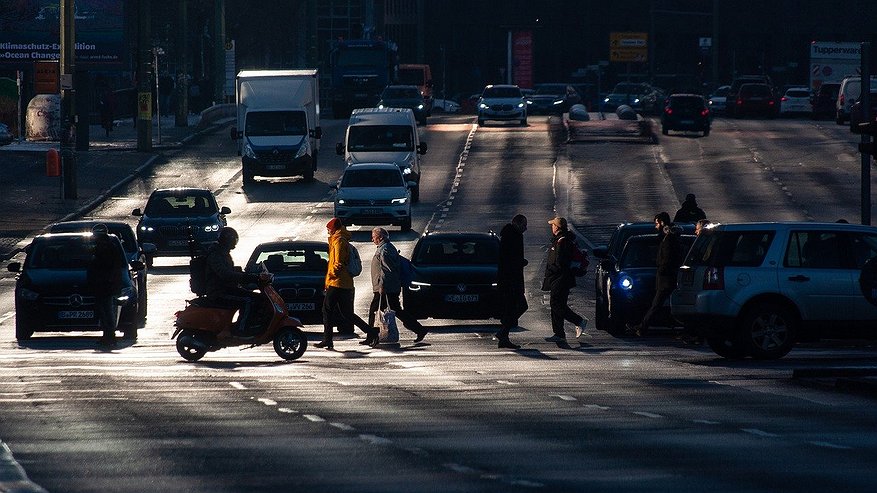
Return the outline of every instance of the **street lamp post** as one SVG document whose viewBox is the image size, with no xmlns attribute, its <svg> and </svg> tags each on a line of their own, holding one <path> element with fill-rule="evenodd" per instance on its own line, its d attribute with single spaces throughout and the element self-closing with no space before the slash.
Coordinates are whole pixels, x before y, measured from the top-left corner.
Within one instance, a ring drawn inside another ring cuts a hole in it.
<svg viewBox="0 0 877 493">
<path fill-rule="evenodd" d="M 60 147 L 60 158 L 62 173 L 63 199 L 77 199 L 76 158 L 74 147 L 75 140 L 73 133 L 75 114 L 73 76 L 75 68 L 74 57 L 75 36 L 74 31 L 74 0 L 62 0 L 60 12 L 61 56 L 60 64 L 61 108 L 62 115 Z"/>
</svg>

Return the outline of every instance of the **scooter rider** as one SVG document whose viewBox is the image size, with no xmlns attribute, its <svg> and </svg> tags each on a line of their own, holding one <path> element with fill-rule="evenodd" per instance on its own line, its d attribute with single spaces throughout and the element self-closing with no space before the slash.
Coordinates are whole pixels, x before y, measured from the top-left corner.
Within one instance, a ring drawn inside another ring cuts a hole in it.
<svg viewBox="0 0 877 493">
<path fill-rule="evenodd" d="M 220 232 L 218 242 L 208 249 L 205 280 L 208 299 L 234 306 L 240 310 L 236 335 L 241 336 L 254 335 L 249 333 L 247 324 L 252 308 L 252 304 L 260 299 L 259 295 L 252 291 L 242 288 L 240 284 L 251 283 L 271 278 L 269 273 L 256 274 L 249 274 L 242 271 L 241 267 L 235 266 L 230 251 L 236 247 L 239 239 L 238 233 L 232 227 L 223 227 Z"/>
</svg>

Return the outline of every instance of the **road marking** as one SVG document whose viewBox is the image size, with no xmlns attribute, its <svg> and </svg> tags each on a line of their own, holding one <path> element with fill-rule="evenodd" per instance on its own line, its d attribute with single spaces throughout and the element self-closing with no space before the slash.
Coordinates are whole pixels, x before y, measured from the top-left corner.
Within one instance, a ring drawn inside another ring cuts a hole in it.
<svg viewBox="0 0 877 493">
<path fill-rule="evenodd" d="M 374 445 L 389 445 L 393 443 L 391 440 L 381 437 L 375 435 L 365 434 L 360 434 L 359 437 L 362 440 Z"/>
<path fill-rule="evenodd" d="M 594 404 L 588 404 L 583 406 L 588 409 L 590 409 L 604 411 L 610 410 L 612 408 L 608 407 Z"/>
<path fill-rule="evenodd" d="M 15 315 L 15 314 L 14 310 L 13 312 L 8 312 L 0 316 L 0 324 L 1 324 Z"/>
<path fill-rule="evenodd" d="M 519 385 L 519 383 L 505 380 L 497 380 L 496 382 L 500 384 L 508 385 L 512 386 L 515 385 Z"/>
<path fill-rule="evenodd" d="M 279 403 L 271 399 L 265 398 L 259 398 L 257 400 L 267 406 L 275 406 Z"/>
<path fill-rule="evenodd" d="M 634 414 L 645 417 L 655 419 L 664 418 L 664 416 L 662 415 L 648 412 L 638 411 L 633 411 L 633 415 Z"/>
<path fill-rule="evenodd" d="M 479 471 L 464 465 L 453 463 L 447 463 L 443 466 L 455 472 L 466 474 L 474 474 L 479 473 Z"/>
<path fill-rule="evenodd" d="M 351 426 L 344 423 L 334 422 L 335 423 L 330 423 L 331 426 L 335 427 L 344 431 L 353 431 L 356 429 L 355 428 Z"/>
<path fill-rule="evenodd" d="M 695 423 L 710 425 L 716 425 L 720 424 L 720 422 L 708 420 L 697 419 L 692 421 Z"/>
<path fill-rule="evenodd" d="M 240 390 L 247 390 L 247 387 L 246 387 L 242 384 L 238 382 L 232 382 L 228 383 L 234 388 Z"/>
<path fill-rule="evenodd" d="M 577 400 L 574 396 L 556 394 L 552 394 L 551 397 L 556 397 L 564 401 L 575 401 Z"/>
<path fill-rule="evenodd" d="M 325 419 L 322 418 L 316 415 L 306 414 L 302 416 L 312 422 L 325 422 Z"/>
<path fill-rule="evenodd" d="M 807 442 L 813 445 L 825 448 L 837 449 L 842 450 L 848 450 L 852 449 L 852 447 L 820 441 L 811 441 Z"/>
<path fill-rule="evenodd" d="M 754 435 L 758 436 L 763 437 L 775 438 L 781 436 L 776 434 L 770 433 L 762 430 L 751 428 L 741 428 L 741 431 Z"/>
<path fill-rule="evenodd" d="M 298 412 L 289 408 L 281 407 L 277 409 L 277 410 L 282 413 L 286 413 L 293 414 Z"/>
</svg>

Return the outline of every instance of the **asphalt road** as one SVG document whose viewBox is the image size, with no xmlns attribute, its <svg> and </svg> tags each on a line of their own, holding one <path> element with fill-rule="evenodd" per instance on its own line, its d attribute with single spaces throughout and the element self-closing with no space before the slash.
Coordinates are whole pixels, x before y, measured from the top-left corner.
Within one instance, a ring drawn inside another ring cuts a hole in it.
<svg viewBox="0 0 877 493">
<path fill-rule="evenodd" d="M 834 124 L 808 121 L 717 121 L 707 139 L 672 134 L 653 144 L 606 142 L 565 145 L 562 128 L 547 118 L 532 118 L 527 128 L 496 126 L 476 128 L 465 117 L 442 117 L 422 130 L 431 150 L 425 157 L 421 201 L 414 209 L 414 232 L 405 235 L 391 228 L 391 239 L 406 254 L 423 230 L 497 230 L 518 211 L 531 218 L 525 241 L 529 309 L 511 338 L 525 347 L 519 351 L 498 350 L 491 338 L 497 322 L 426 320 L 431 331 L 422 345 L 404 332 L 400 346 L 365 350 L 355 340 L 337 341 L 335 352 L 309 348 L 301 360 L 285 364 L 267 347 L 222 350 L 194 364 L 182 361 L 171 342 L 173 314 L 189 295 L 184 260 L 159 258 L 149 275 L 149 318 L 137 342 L 107 353 L 95 350 L 95 334 L 40 334 L 23 345 L 13 340 L 12 278 L 0 277 L 0 359 L 0 435 L 33 482 L 50 491 L 416 491 L 755 491 L 872 490 L 877 453 L 873 395 L 807 385 L 791 377 L 797 368 L 877 367 L 877 354 L 869 342 L 808 344 L 775 362 L 725 361 L 703 347 L 685 347 L 668 328 L 644 339 L 617 339 L 601 331 L 568 345 L 549 344 L 548 308 L 539 287 L 550 216 L 565 214 L 589 244 L 600 244 L 617 221 L 650 219 L 658 209 L 673 212 L 686 193 L 695 193 L 709 216 L 724 220 L 857 218 L 855 140 Z M 238 159 L 224 132 L 166 154 L 150 171 L 92 211 L 94 216 L 127 219 L 153 187 L 196 184 L 215 190 L 219 203 L 233 209 L 228 222 L 242 233 L 235 259 L 242 263 L 256 243 L 277 237 L 323 239 L 332 208 L 328 187 L 340 174 L 344 163 L 331 152 L 344 124 L 327 121 L 316 182 L 280 181 L 241 188 Z M 587 276 L 573 293 L 572 308 L 593 317 L 593 277 Z M 368 278 L 357 277 L 357 312 L 364 316 L 370 295 Z M 368 273 L 370 228 L 353 228 Z M 308 327 L 315 342 L 319 327 Z"/>
</svg>

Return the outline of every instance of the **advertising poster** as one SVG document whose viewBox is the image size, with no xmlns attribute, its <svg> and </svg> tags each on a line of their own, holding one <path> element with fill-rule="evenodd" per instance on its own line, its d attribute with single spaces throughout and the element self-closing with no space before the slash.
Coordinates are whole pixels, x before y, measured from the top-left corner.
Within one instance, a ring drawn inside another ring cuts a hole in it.
<svg viewBox="0 0 877 493">
<path fill-rule="evenodd" d="M 533 40 L 532 31 L 513 31 L 512 36 L 513 79 L 513 84 L 517 85 L 522 88 L 533 88 Z"/>
</svg>

